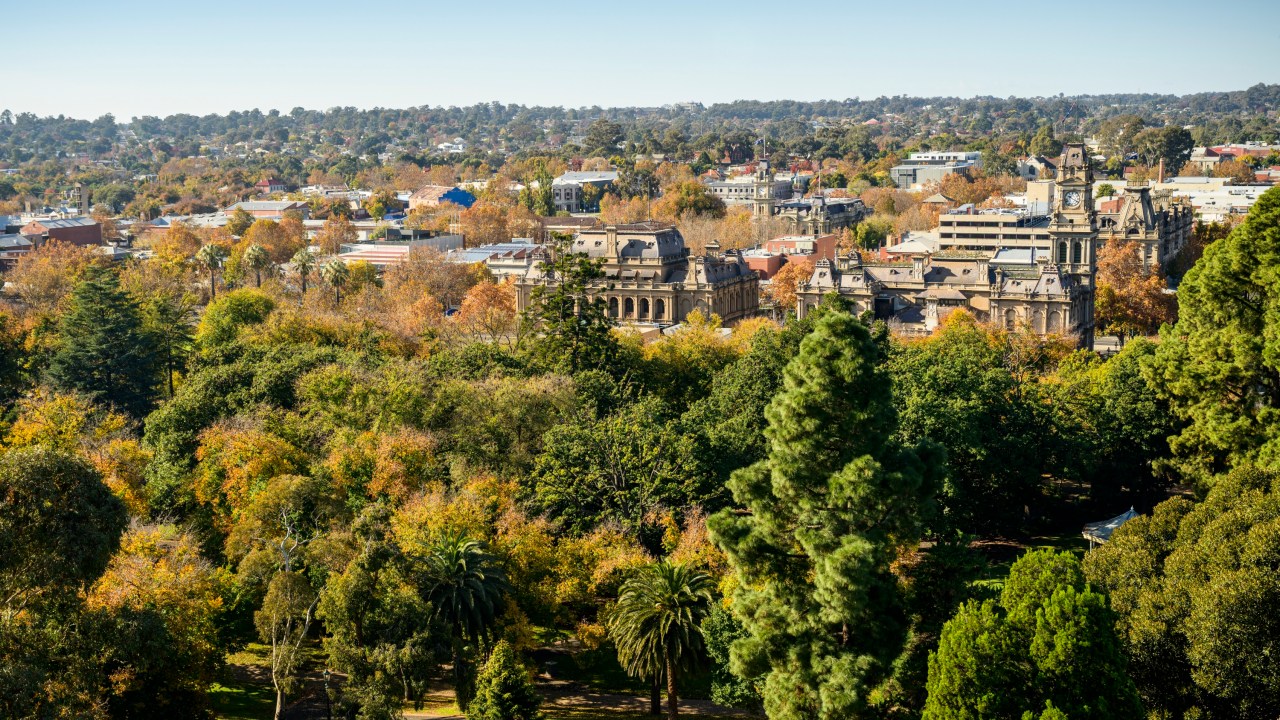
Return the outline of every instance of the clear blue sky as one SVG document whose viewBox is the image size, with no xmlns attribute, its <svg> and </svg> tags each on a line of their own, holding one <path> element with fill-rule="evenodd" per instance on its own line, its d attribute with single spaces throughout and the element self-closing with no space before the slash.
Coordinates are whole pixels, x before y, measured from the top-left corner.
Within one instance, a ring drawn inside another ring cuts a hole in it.
<svg viewBox="0 0 1280 720">
<path fill-rule="evenodd" d="M 88 117 L 111 112 L 122 122 L 136 115 L 354 106 L 461 105 L 484 102 L 579 106 L 657 105 L 681 101 L 719 102 L 740 99 L 838 99 L 887 95 L 1032 96 L 1118 92 L 1187 92 L 1240 89 L 1259 82 L 1280 83 L 1280 0 L 1131 0 L 1044 2 L 1037 0 L 847 0 L 818 2 L 553 0 L 407 1 L 392 3 L 316 0 L 209 1 L 0 0 L 0 13 L 12 42 L 0 67 L 0 109 Z M 1050 9 L 1073 5 L 1079 9 L 1066 16 Z"/>
</svg>

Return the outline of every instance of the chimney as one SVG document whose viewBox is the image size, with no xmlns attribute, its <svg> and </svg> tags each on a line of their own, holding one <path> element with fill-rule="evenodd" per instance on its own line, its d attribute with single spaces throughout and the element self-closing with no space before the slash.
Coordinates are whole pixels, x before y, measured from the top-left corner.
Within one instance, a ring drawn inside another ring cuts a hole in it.
<svg viewBox="0 0 1280 720">
<path fill-rule="evenodd" d="M 612 224 L 605 227 L 606 235 L 606 245 L 609 256 L 616 258 L 618 254 L 618 233 L 617 226 Z"/>
<path fill-rule="evenodd" d="M 912 256 L 912 277 L 916 279 L 922 279 L 924 274 L 925 258 L 923 255 L 918 254 Z"/>
<path fill-rule="evenodd" d="M 976 265 L 977 277 L 977 283 L 985 285 L 990 283 L 989 266 L 989 258 L 985 256 L 978 258 Z"/>
<path fill-rule="evenodd" d="M 1165 161 L 1162 157 L 1158 164 L 1158 171 L 1157 180 L 1160 184 L 1164 183 L 1165 179 Z"/>
</svg>

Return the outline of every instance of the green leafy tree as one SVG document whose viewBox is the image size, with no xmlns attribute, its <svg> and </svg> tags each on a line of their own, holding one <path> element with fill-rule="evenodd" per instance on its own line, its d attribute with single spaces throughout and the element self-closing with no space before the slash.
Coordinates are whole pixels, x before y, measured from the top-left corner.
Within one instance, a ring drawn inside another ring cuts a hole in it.
<svg viewBox="0 0 1280 720">
<path fill-rule="evenodd" d="M 242 207 L 237 207 L 228 220 L 225 229 L 232 235 L 238 237 L 243 236 L 254 223 L 256 219 Z"/>
<path fill-rule="evenodd" d="M 532 290 L 525 320 L 541 332 L 532 349 L 533 356 L 546 367 L 572 373 L 588 369 L 611 368 L 620 350 L 612 332 L 613 322 L 609 319 L 604 299 L 592 296 L 588 289 L 604 276 L 601 260 L 593 259 L 582 253 L 572 253 L 569 238 L 561 237 L 554 241 L 555 248 L 552 259 L 541 263 L 544 281 Z"/>
<path fill-rule="evenodd" d="M 102 648 L 130 642 L 123 632 L 102 634 L 92 631 L 93 619 L 83 617 L 82 599 L 87 590 L 104 572 L 127 524 L 125 505 L 107 488 L 100 474 L 81 458 L 39 447 L 6 451 L 0 458 L 0 716 L 19 718 L 90 716 L 103 706 L 105 698 L 98 679 L 103 677 Z"/>
<path fill-rule="evenodd" d="M 628 405 L 603 418 L 588 420 L 574 418 L 549 430 L 543 440 L 544 453 L 539 457 L 531 478 L 529 503 L 554 518 L 568 532 L 583 535 L 602 523 L 615 522 L 645 539 L 654 540 L 662 528 L 653 526 L 653 512 L 662 506 L 721 505 L 705 471 L 699 466 L 696 444 L 679 430 L 658 399 L 650 397 Z"/>
<path fill-rule="evenodd" d="M 243 255 L 243 262 L 246 267 L 255 273 L 255 286 L 261 288 L 262 274 L 263 270 L 269 269 L 272 264 L 270 256 L 266 249 L 262 246 L 257 244 L 252 244 L 245 249 Z"/>
<path fill-rule="evenodd" d="M 201 247 L 196 256 L 196 261 L 205 267 L 209 273 L 210 298 L 216 297 L 216 276 L 222 265 L 227 255 L 225 248 L 219 245 L 208 244 Z"/>
<path fill-rule="evenodd" d="M 166 293 L 154 293 L 142 301 L 141 308 L 144 330 L 151 338 L 159 353 L 159 362 L 164 372 L 164 379 L 170 399 L 175 394 L 174 377 L 184 363 L 192 348 L 193 338 L 192 330 L 196 314 L 196 302 L 191 293 L 180 294 Z"/>
<path fill-rule="evenodd" d="M 271 677 L 276 696 L 274 719 L 279 720 L 283 717 L 287 697 L 295 692 L 299 683 L 298 675 L 304 660 L 302 645 L 306 638 L 313 620 L 318 596 L 305 576 L 298 572 L 283 571 L 272 577 L 261 608 L 255 613 L 254 620 L 261 640 L 271 646 Z"/>
<path fill-rule="evenodd" d="M 1169 440 L 1177 469 L 1187 478 L 1203 484 L 1235 466 L 1255 461 L 1271 466 L 1280 461 L 1280 276 L 1271 270 L 1280 264 L 1280 188 L 1261 195 L 1245 220 L 1225 238 L 1208 245 L 1200 262 L 1187 272 L 1178 289 L 1178 323 L 1162 332 L 1158 351 L 1147 366 L 1151 382 L 1168 399 L 1175 414 L 1187 424 L 1183 431 Z"/>
<path fill-rule="evenodd" d="M 931 445 L 907 448 L 894 439 L 897 423 L 880 350 L 868 329 L 847 313 L 836 311 L 822 317 L 785 370 L 783 388 L 766 409 L 768 454 L 765 459 L 732 475 L 730 489 L 746 511 L 722 511 L 708 522 L 714 541 L 725 551 L 739 581 L 732 606 L 750 636 L 733 645 L 733 671 L 740 676 L 767 675 L 763 691 L 766 712 L 773 718 L 844 718 L 862 715 L 874 702 L 874 690 L 891 674 L 893 661 L 903 649 L 908 627 L 897 581 L 890 569 L 901 547 L 913 545 L 931 511 L 931 498 L 940 475 L 940 453 Z"/>
<path fill-rule="evenodd" d="M 1028 147 L 1030 154 L 1039 156 L 1054 157 L 1061 154 L 1063 145 L 1054 137 L 1052 126 L 1047 124 L 1040 127 L 1031 141 Z"/>
<path fill-rule="evenodd" d="M 390 510 L 382 504 L 369 506 L 354 523 L 353 532 L 361 550 L 341 572 L 330 576 L 322 592 L 317 614 L 330 634 L 324 639 L 331 665 L 348 676 L 341 688 L 341 704 L 367 718 L 400 718 L 402 702 L 418 702 L 436 664 L 430 624 L 431 610 L 416 591 L 403 554 L 389 533 Z"/>
<path fill-rule="evenodd" d="M 82 590 L 101 575 L 118 545 L 127 521 L 124 504 L 109 491 L 98 472 L 82 460 L 64 453 L 38 448 L 10 450 L 0 456 L 0 603 L 1 623 L 12 621 L 25 607 L 74 602 L 77 591 Z"/>
<path fill-rule="evenodd" d="M 271 297 L 260 291 L 249 289 L 232 290 L 208 305 L 197 329 L 195 339 L 202 348 L 207 348 L 228 343 L 234 340 L 242 328 L 263 322 L 275 307 L 275 302 Z"/>
<path fill-rule="evenodd" d="M 69 307 L 61 318 L 58 347 L 51 358 L 44 377 L 54 388 L 83 393 L 96 402 L 113 405 L 136 418 L 142 418 L 150 408 L 156 392 L 157 370 L 153 338 L 143 328 L 141 313 L 136 303 L 120 289 L 118 275 L 108 270 L 97 270 L 88 274 L 73 290 Z"/>
<path fill-rule="evenodd" d="M 1034 383 L 1021 381 L 1007 365 L 1004 342 L 967 316 L 955 315 L 929 339 L 895 347 L 888 364 L 899 411 L 899 439 L 928 438 L 947 448 L 947 480 L 939 499 L 944 513 L 940 525 L 969 532 L 1014 530 L 1020 525 L 1024 508 L 1038 494 L 1046 463 L 1044 443 L 1027 443 L 1026 437 L 1049 438 L 1049 424 Z"/>
<path fill-rule="evenodd" d="M 708 657 L 712 667 L 710 700 L 722 706 L 758 709 L 761 703 L 760 693 L 757 687 L 762 678 L 740 678 L 730 670 L 732 643 L 747 637 L 742 623 L 727 609 L 720 604 L 715 604 L 702 622 L 702 632 Z"/>
<path fill-rule="evenodd" d="M 624 139 L 624 133 L 621 125 L 606 118 L 599 118 L 589 126 L 584 145 L 585 150 L 597 154 L 609 155 L 615 152 L 619 143 Z"/>
<path fill-rule="evenodd" d="M 1060 433 L 1069 439 L 1071 445 L 1065 458 L 1078 477 L 1089 482 L 1091 499 L 1103 506 L 1124 505 L 1126 492 L 1130 500 L 1126 503 L 1145 506 L 1158 501 L 1171 479 L 1165 467 L 1169 454 L 1168 437 L 1177 433 L 1180 426 L 1167 401 L 1143 374 L 1142 365 L 1156 355 L 1157 343 L 1141 338 L 1128 342 L 1121 352 L 1104 361 L 1083 352 L 1064 360 L 1058 368 L 1052 394 L 1056 408 L 1055 423 Z"/>
<path fill-rule="evenodd" d="M 700 668 L 706 661 L 706 651 L 700 624 L 711 609 L 713 581 L 711 577 L 685 565 L 663 561 L 642 568 L 622 586 L 618 600 L 609 617 L 609 632 L 618 650 L 619 659 L 630 675 L 652 679 L 660 675 L 666 678 L 668 718 L 674 720 L 678 717 L 678 688 L 680 676 Z"/>
<path fill-rule="evenodd" d="M 1181 497 L 1162 502 L 1149 517 L 1134 518 L 1117 529 L 1109 542 L 1088 554 L 1084 566 L 1087 577 L 1109 593 L 1135 682 L 1149 707 L 1169 717 L 1270 717 L 1280 712 L 1280 661 L 1273 649 L 1280 634 L 1280 587 L 1275 578 L 1274 558 L 1280 555 L 1280 477 L 1274 472 L 1243 467 L 1216 479 L 1204 500 L 1196 505 Z"/>
<path fill-rule="evenodd" d="M 1078 560 L 1070 554 L 1045 550 L 1028 552 L 1013 565 L 998 602 L 966 603 L 942 629 L 937 652 L 930 655 L 924 720 L 963 720 L 983 718 L 1022 718 L 1062 714 L 1072 718 L 1141 718 L 1141 700 L 1130 677 L 1106 597 L 1087 586 Z"/>
<path fill-rule="evenodd" d="M 520 664 L 510 644 L 504 640 L 498 642 L 477 677 L 475 695 L 466 711 L 466 720 L 536 720 L 541 717 L 538 709 L 542 701 L 530 679 L 528 671 Z"/>
<path fill-rule="evenodd" d="M 423 600 L 431 605 L 434 619 L 443 625 L 450 637 L 455 691 L 460 709 L 466 711 L 472 694 L 471 682 L 467 668 L 468 642 L 473 650 L 477 643 L 489 637 L 495 622 L 501 613 L 509 587 L 505 574 L 494 557 L 489 554 L 481 543 L 461 534 L 452 534 L 442 538 L 419 559 L 419 585 Z"/>
</svg>

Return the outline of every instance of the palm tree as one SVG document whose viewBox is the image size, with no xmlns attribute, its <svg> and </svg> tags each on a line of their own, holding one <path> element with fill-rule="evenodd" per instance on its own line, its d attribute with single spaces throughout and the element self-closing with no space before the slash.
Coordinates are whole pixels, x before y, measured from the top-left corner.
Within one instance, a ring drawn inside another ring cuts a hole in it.
<svg viewBox="0 0 1280 720">
<path fill-rule="evenodd" d="M 226 255 L 226 250 L 222 246 L 213 244 L 207 244 L 200 248 L 196 255 L 196 260 L 209 270 L 211 299 L 216 297 L 216 272 L 221 267 L 222 261 Z"/>
<path fill-rule="evenodd" d="M 349 278 L 349 269 L 344 261 L 334 258 L 320 268 L 320 273 L 323 280 L 335 289 L 335 298 L 339 304 L 341 300 L 341 292 Z"/>
<path fill-rule="evenodd" d="M 423 558 L 421 574 L 423 597 L 432 607 L 433 617 L 447 627 L 452 639 L 452 659 L 455 678 L 455 689 L 459 708 L 465 711 L 471 696 L 465 681 L 463 646 L 466 641 L 476 641 L 488 636 L 509 588 L 505 575 L 493 557 L 486 552 L 482 544 L 458 532 L 446 536 L 437 541 Z"/>
<path fill-rule="evenodd" d="M 271 261 L 270 256 L 264 247 L 256 243 L 250 245 L 244 250 L 243 257 L 243 261 L 247 267 L 255 271 L 256 287 L 261 288 L 262 269 L 263 270 L 271 266 Z"/>
<path fill-rule="evenodd" d="M 300 278 L 302 295 L 305 295 L 307 288 L 307 279 L 310 273 L 314 270 L 316 263 L 315 255 L 306 248 L 302 248 L 296 252 L 291 261 Z"/>
<path fill-rule="evenodd" d="M 665 674 L 667 683 L 668 719 L 675 720 L 678 715 L 677 675 L 696 669 L 705 661 L 705 648 L 700 627 L 702 619 L 710 612 L 712 581 L 710 576 L 683 565 L 663 561 L 643 568 L 623 585 L 618 601 L 609 619 L 609 632 L 617 647 L 619 660 L 632 676 L 653 678 Z"/>
</svg>

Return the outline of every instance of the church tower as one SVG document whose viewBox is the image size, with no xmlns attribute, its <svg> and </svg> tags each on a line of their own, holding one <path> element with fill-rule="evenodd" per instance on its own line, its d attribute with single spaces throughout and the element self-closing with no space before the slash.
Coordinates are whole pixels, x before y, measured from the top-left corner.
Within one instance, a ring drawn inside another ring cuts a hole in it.
<svg viewBox="0 0 1280 720">
<path fill-rule="evenodd" d="M 1086 147 L 1081 142 L 1065 145 L 1058 169 L 1055 185 L 1055 193 L 1048 230 L 1052 243 L 1053 262 L 1074 280 L 1078 287 L 1087 294 L 1085 305 L 1088 319 L 1081 326 L 1085 328 L 1084 346 L 1091 348 L 1093 343 L 1093 315 L 1096 262 L 1097 228 L 1093 194 L 1093 175 Z"/>
</svg>

